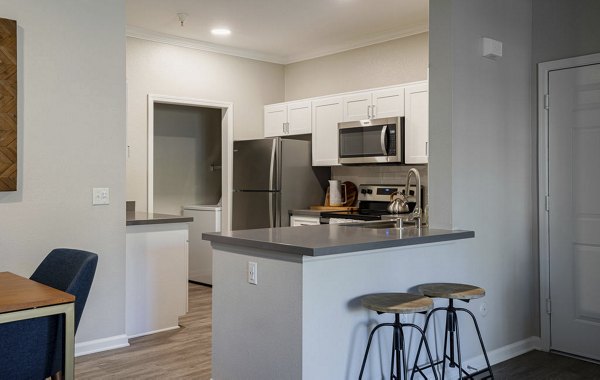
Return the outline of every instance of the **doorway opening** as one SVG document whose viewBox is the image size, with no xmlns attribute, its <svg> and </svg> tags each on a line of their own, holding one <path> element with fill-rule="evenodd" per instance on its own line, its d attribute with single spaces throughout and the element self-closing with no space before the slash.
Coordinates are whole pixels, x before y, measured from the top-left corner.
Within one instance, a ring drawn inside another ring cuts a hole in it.
<svg viewBox="0 0 600 380">
<path fill-rule="evenodd" d="M 177 203 L 182 203 L 179 207 L 194 203 L 217 204 L 220 197 L 222 207 L 221 230 L 229 230 L 231 217 L 232 156 L 233 138 L 233 103 L 226 102 L 148 94 L 148 108 L 147 177 L 148 213 L 173 211 Z M 220 155 L 215 147 L 204 146 L 200 141 L 202 137 L 210 138 L 218 144 L 217 135 L 220 135 Z M 176 201 L 170 188 L 180 185 L 186 187 L 185 194 Z M 185 121 L 181 126 L 169 130 L 169 119 Z M 210 180 L 208 184 L 201 184 L 203 172 Z M 194 120 L 202 124 L 196 130 L 191 126 Z M 193 157 L 195 161 L 186 163 L 186 157 Z M 197 162 L 200 157 L 206 158 L 206 162 Z M 215 124 L 210 128 L 203 128 L 202 125 Z M 178 184 L 169 185 L 171 180 L 178 181 Z M 214 182 L 218 180 L 220 172 L 220 186 Z M 157 141 L 160 145 L 155 153 Z M 157 175 L 157 169 L 163 173 Z M 197 172 L 192 173 L 194 166 Z M 176 147 L 182 148 L 179 152 Z"/>
</svg>

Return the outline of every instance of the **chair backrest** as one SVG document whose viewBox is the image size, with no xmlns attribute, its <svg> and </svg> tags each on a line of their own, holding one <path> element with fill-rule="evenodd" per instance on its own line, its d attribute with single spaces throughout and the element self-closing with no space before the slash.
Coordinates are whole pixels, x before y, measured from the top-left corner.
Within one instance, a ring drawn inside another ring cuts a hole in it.
<svg viewBox="0 0 600 380">
<path fill-rule="evenodd" d="M 97 254 L 80 250 L 64 248 L 59 248 L 51 251 L 37 268 L 30 278 L 33 280 L 76 296 L 75 305 L 75 332 L 77 330 L 91 287 L 97 265 L 98 258 Z M 57 323 L 55 348 L 53 358 L 50 362 L 50 372 L 45 376 L 50 376 L 63 369 L 63 355 L 64 351 L 62 338 L 63 334 L 63 323 Z M 62 320 L 62 315 L 58 320 Z"/>
<path fill-rule="evenodd" d="M 65 248 L 59 248 L 51 251 L 34 272 L 30 278 L 33 280 L 76 296 L 75 309 L 75 329 L 77 329 L 85 304 L 87 300 L 96 269 L 98 258 L 97 254 L 85 251 Z"/>
</svg>

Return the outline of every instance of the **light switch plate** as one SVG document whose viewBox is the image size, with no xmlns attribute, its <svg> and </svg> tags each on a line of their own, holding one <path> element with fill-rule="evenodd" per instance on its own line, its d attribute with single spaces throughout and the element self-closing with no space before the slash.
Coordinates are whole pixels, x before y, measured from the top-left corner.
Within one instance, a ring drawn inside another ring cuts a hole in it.
<svg viewBox="0 0 600 380">
<path fill-rule="evenodd" d="M 93 188 L 93 205 L 109 205 L 110 203 L 110 199 L 109 188 Z"/>
</svg>

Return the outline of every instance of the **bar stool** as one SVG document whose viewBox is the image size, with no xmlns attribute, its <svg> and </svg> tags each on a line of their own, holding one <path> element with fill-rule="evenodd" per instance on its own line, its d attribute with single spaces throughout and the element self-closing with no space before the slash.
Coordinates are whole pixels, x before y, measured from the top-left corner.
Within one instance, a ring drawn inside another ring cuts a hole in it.
<svg viewBox="0 0 600 380">
<path fill-rule="evenodd" d="M 364 356 L 359 377 L 359 380 L 362 379 L 371 343 L 375 332 L 382 327 L 393 327 L 393 336 L 392 353 L 390 373 L 390 380 L 394 379 L 398 380 L 403 372 L 403 378 L 407 379 L 408 370 L 407 363 L 407 356 L 405 352 L 403 327 L 410 327 L 416 329 L 421 335 L 419 347 L 424 343 L 429 358 L 430 366 L 433 366 L 433 361 L 429 347 L 423 330 L 417 325 L 410 323 L 400 323 L 400 314 L 425 313 L 433 308 L 433 303 L 431 299 L 420 295 L 405 293 L 378 293 L 364 296 L 361 300 L 363 306 L 368 309 L 375 311 L 379 314 L 388 313 L 393 313 L 395 317 L 394 323 L 381 323 L 374 327 L 370 334 Z M 413 368 L 417 368 L 417 363 L 419 355 L 417 354 Z M 437 375 L 434 370 L 435 379 L 437 380 Z M 422 370 L 418 371 L 424 376 Z"/>
<path fill-rule="evenodd" d="M 446 311 L 446 316 L 443 359 L 429 365 L 420 367 L 421 370 L 436 366 L 442 363 L 442 379 L 445 378 L 446 359 L 448 359 L 450 368 L 459 367 L 459 378 L 462 379 L 464 374 L 467 378 L 472 379 L 476 376 L 488 372 L 490 374 L 481 379 L 494 378 L 490 364 L 477 321 L 473 313 L 467 309 L 454 307 L 454 300 L 460 300 L 465 302 L 485 296 L 485 289 L 471 285 L 452 283 L 431 283 L 418 286 L 418 291 L 425 296 L 433 298 L 444 298 L 449 300 L 448 306 L 436 308 L 431 311 L 425 320 L 424 331 L 427 332 L 428 325 L 431 317 L 438 311 Z M 473 373 L 468 373 L 462 366 L 459 329 L 457 314 L 458 311 L 467 313 L 472 319 L 477 332 L 482 351 L 486 361 L 487 367 Z M 449 354 L 447 354 L 448 340 L 450 341 Z M 421 348 L 421 343 L 416 354 L 419 355 Z M 455 359 L 455 346 L 458 362 Z"/>
</svg>

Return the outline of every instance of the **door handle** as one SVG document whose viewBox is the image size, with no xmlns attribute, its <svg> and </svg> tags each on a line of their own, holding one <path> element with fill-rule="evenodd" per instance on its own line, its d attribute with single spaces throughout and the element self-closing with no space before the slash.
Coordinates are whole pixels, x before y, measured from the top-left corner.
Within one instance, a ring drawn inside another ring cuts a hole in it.
<svg viewBox="0 0 600 380">
<path fill-rule="evenodd" d="M 386 143 L 387 132 L 388 126 L 386 125 L 382 127 L 380 139 L 381 148 L 383 152 L 383 153 L 386 157 L 388 154 Z"/>
<path fill-rule="evenodd" d="M 428 142 L 425 142 L 425 155 L 428 156 Z"/>
</svg>

